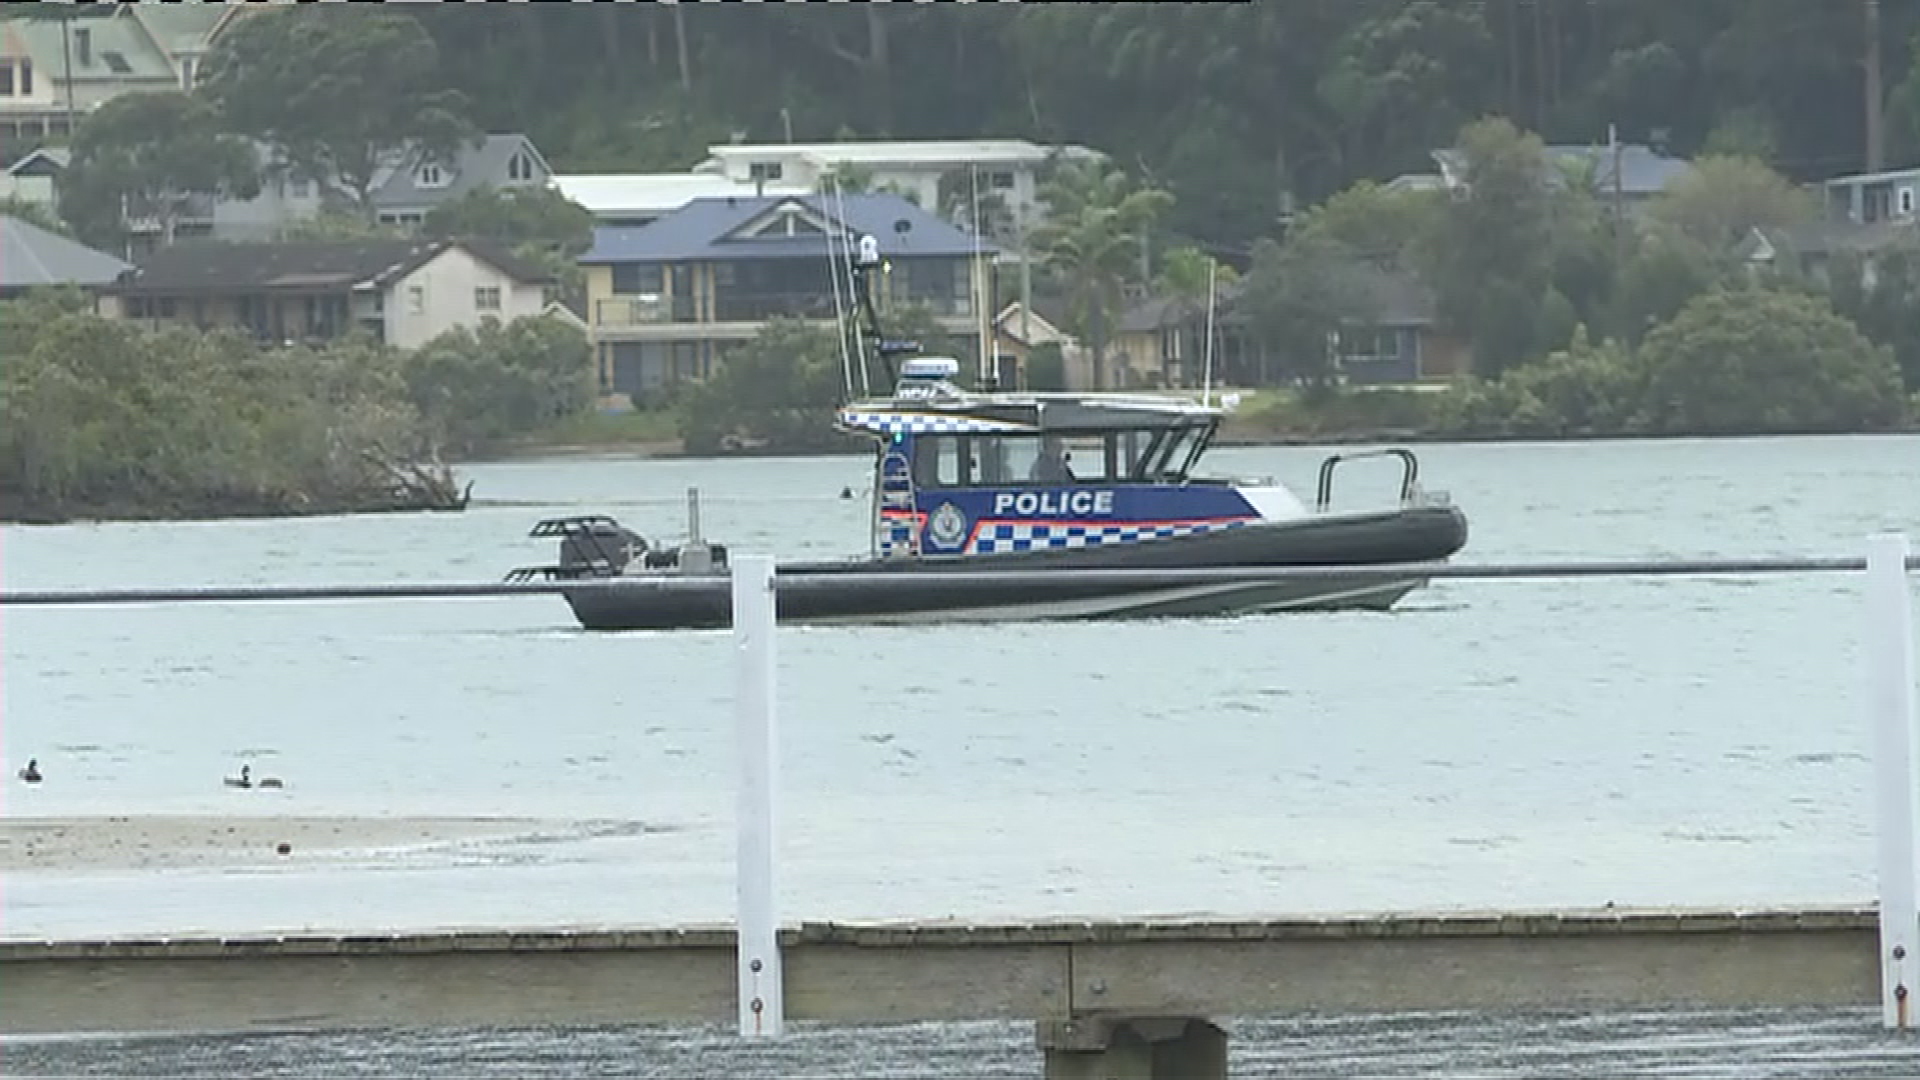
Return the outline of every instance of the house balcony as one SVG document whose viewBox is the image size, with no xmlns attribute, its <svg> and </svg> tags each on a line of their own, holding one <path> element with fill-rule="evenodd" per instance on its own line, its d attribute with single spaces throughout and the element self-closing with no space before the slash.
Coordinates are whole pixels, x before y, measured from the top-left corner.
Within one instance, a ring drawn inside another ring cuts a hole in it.
<svg viewBox="0 0 1920 1080">
<path fill-rule="evenodd" d="M 633 294 L 600 299 L 594 304 L 594 326 L 619 329 L 698 321 L 698 312 L 693 296 L 669 296 L 658 294 Z"/>
<path fill-rule="evenodd" d="M 597 300 L 594 305 L 592 331 L 596 340 L 607 342 L 660 341 L 740 341 L 754 338 L 768 321 L 784 318 L 830 323 L 837 319 L 861 319 L 851 297 L 840 296 L 838 313 L 832 293 L 804 292 L 782 293 L 723 292 L 711 298 L 710 317 L 702 312 L 693 297 L 667 297 L 650 294 L 616 296 Z M 912 300 L 929 308 L 940 328 L 948 334 L 969 335 L 977 332 L 968 298 L 916 297 Z M 883 322 L 890 314 L 882 311 Z"/>
</svg>

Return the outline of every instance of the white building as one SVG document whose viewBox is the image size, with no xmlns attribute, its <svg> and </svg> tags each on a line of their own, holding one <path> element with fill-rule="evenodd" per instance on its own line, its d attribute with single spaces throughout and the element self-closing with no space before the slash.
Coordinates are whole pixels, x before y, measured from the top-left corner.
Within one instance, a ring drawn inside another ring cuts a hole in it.
<svg viewBox="0 0 1920 1080">
<path fill-rule="evenodd" d="M 560 194 L 592 213 L 598 224 L 611 227 L 630 227 L 648 224 L 701 198 L 756 195 L 756 185 L 713 173 L 660 173 L 652 174 L 574 174 L 553 176 L 552 185 Z M 759 184 L 766 195 L 809 195 L 810 188 L 785 183 Z"/>
<path fill-rule="evenodd" d="M 694 168 L 694 172 L 719 175 L 740 183 L 782 184 L 816 191 L 823 177 L 837 169 L 856 170 L 869 176 L 873 190 L 891 190 L 932 211 L 958 222 L 966 220 L 975 184 L 980 195 L 997 197 L 1005 206 L 1016 229 L 1031 226 L 1044 209 L 1038 196 L 1039 176 L 1055 153 L 1070 158 L 1098 158 L 1099 153 L 1079 146 L 1045 147 L 1023 140 L 991 139 L 983 140 L 899 141 L 719 145 L 709 147 L 709 157 Z"/>
<path fill-rule="evenodd" d="M 552 275 L 487 242 L 384 240 L 253 244 L 195 243 L 164 247 L 141 261 L 133 274 L 109 289 L 104 314 L 144 321 L 176 321 L 204 327 L 239 326 L 266 343 L 327 341 L 360 330 L 387 344 L 412 349 L 455 327 L 476 327 L 489 318 L 504 323 L 547 311 Z"/>
</svg>

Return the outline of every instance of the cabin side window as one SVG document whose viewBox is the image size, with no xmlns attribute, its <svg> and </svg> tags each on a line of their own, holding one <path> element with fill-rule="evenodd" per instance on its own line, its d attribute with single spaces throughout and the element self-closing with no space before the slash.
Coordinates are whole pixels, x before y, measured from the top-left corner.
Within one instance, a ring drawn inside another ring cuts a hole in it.
<svg viewBox="0 0 1920 1080">
<path fill-rule="evenodd" d="M 963 440 L 956 436 L 930 436 L 922 435 L 913 441 L 913 480 L 916 488 L 961 487 L 964 481 L 961 465 L 963 458 Z"/>
<path fill-rule="evenodd" d="M 1053 486 L 1064 484 L 1166 483 L 1182 481 L 1209 434 L 1205 427 L 1182 427 L 1148 431 L 1095 432 L 1053 435 L 920 435 L 911 442 L 913 484 L 920 488 Z M 1069 478 L 1059 471 L 1056 455 L 1063 456 Z"/>
</svg>

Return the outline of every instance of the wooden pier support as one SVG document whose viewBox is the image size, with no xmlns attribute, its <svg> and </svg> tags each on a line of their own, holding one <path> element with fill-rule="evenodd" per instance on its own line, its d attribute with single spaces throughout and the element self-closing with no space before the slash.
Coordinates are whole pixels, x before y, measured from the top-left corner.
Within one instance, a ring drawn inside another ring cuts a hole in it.
<svg viewBox="0 0 1920 1080">
<path fill-rule="evenodd" d="M 1194 1017 L 1142 1016 L 1090 1013 L 1063 1020 L 1042 1020 L 1037 1026 L 1037 1042 L 1044 1055 L 1045 1080 L 1227 1080 L 1227 1033 L 1208 1019 Z"/>
</svg>

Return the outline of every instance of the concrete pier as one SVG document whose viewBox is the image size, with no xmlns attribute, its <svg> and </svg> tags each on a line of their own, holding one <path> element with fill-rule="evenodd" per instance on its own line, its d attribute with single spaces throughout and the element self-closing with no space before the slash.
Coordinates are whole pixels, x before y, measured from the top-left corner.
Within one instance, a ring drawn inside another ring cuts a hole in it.
<svg viewBox="0 0 1920 1080">
<path fill-rule="evenodd" d="M 1031 1018 L 1049 1077 L 1223 1077 L 1228 1042 L 1219 1018 L 1315 1011 L 1554 1007 L 1861 1005 L 1878 1001 L 1877 918 L 1873 907 L 1737 912 L 1684 910 L 1402 915 L 1246 920 L 1119 920 L 987 925 L 807 923 L 781 931 L 787 1020 L 855 1024 Z M 736 1018 L 735 937 L 730 928 L 416 933 L 339 936 L 0 942 L 0 1034 L 349 1029 L 353 1028 L 726 1024 Z"/>
</svg>

